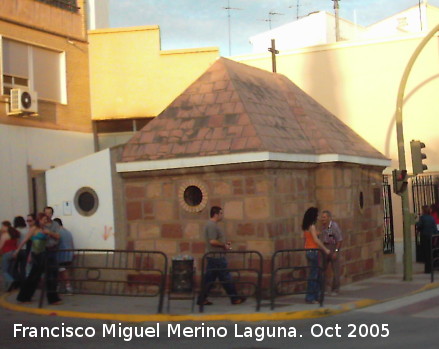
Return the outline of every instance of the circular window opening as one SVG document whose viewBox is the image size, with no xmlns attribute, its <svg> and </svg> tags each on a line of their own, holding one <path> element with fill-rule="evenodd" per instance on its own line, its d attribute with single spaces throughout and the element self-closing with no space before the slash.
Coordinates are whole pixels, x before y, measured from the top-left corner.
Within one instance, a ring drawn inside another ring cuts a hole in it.
<svg viewBox="0 0 439 349">
<path fill-rule="evenodd" d="M 186 188 L 184 192 L 184 200 L 187 205 L 192 207 L 197 206 L 202 202 L 203 196 L 202 190 L 198 187 L 194 185 L 191 185 Z"/>
<path fill-rule="evenodd" d="M 359 201 L 360 209 L 363 209 L 364 207 L 364 198 L 363 193 L 361 190 L 359 197 Z"/>
<path fill-rule="evenodd" d="M 89 216 L 93 215 L 96 211 L 99 203 L 97 194 L 92 188 L 86 187 L 82 187 L 84 188 L 79 189 L 75 195 L 75 206 L 77 210 L 81 215 L 85 216 Z"/>
<path fill-rule="evenodd" d="M 197 213 L 202 211 L 206 207 L 208 200 L 208 194 L 207 187 L 202 181 L 193 179 L 186 181 L 179 186 L 178 194 L 178 198 L 181 208 L 187 212 L 193 213 Z"/>
</svg>

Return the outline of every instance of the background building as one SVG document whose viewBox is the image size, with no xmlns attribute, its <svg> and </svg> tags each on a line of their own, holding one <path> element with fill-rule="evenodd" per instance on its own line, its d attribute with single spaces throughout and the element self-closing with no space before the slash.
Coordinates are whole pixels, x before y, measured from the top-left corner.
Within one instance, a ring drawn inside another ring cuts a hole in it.
<svg viewBox="0 0 439 349">
<path fill-rule="evenodd" d="M 109 10 L 110 4 L 109 0 L 86 0 L 87 12 L 87 29 L 92 30 L 103 28 L 107 28 L 110 26 L 109 19 Z"/>
<path fill-rule="evenodd" d="M 267 48 L 271 46 L 271 39 L 276 39 L 276 49 L 283 51 L 318 45 L 336 43 L 336 32 L 335 28 L 336 18 L 334 14 L 323 11 L 317 11 L 304 16 L 296 21 L 283 25 L 273 29 L 253 36 L 248 39 L 252 45 L 254 53 L 263 53 L 267 52 Z M 381 39 L 389 37 L 402 37 L 408 34 L 414 34 L 425 33 L 432 29 L 439 21 L 439 8 L 428 4 L 426 0 L 423 2 L 366 27 L 351 22 L 343 18 L 339 18 L 339 29 L 340 41 L 345 41 L 365 39 Z"/>
<path fill-rule="evenodd" d="M 393 168 L 398 168 L 398 160 L 395 123 L 395 115 L 397 95 L 402 75 L 411 56 L 428 31 L 439 23 L 439 9 L 425 3 L 421 7 L 421 19 L 418 5 L 373 25 L 369 33 L 372 38 L 367 39 L 349 40 L 281 51 L 277 56 L 277 72 L 287 76 L 307 93 L 338 117 L 377 149 L 392 160 L 392 165 L 385 170 L 385 174 L 390 174 Z M 427 193 L 423 193 L 423 188 L 408 187 L 411 196 L 412 189 L 421 190 L 416 196 L 423 196 L 426 203 L 430 204 L 439 197 L 438 189 L 439 177 L 439 138 L 436 131 L 438 124 L 437 117 L 439 82 L 439 41 L 437 33 L 419 56 L 413 68 L 406 88 L 403 109 L 403 119 L 407 168 L 411 172 L 410 140 L 422 140 L 426 145 L 428 171 L 433 177 Z M 272 68 L 271 54 L 267 53 L 238 56 L 232 58 L 250 65 L 268 70 Z M 402 240 L 402 224 L 400 198 L 393 194 L 393 206 L 394 228 L 397 242 Z M 407 23 L 406 31 L 397 29 L 398 23 Z M 412 211 L 420 212 L 414 197 Z"/>
<path fill-rule="evenodd" d="M 101 149 L 126 142 L 133 134 L 156 116 L 209 66 L 220 55 L 217 47 L 172 50 L 162 51 L 160 45 L 160 30 L 158 26 L 143 26 L 139 27 L 103 29 L 89 32 L 91 77 L 92 115 L 95 133 L 96 149 Z"/>
<path fill-rule="evenodd" d="M 93 151 L 93 142 L 90 109 L 88 46 L 84 17 L 84 1 L 80 0 L 63 1 L 16 0 L 0 2 L 0 148 L 0 160 L 2 165 L 0 169 L 0 218 L 8 219 L 42 209 L 46 202 L 44 180 L 44 176 L 39 176 L 43 171 L 89 154 Z M 16 89 L 16 99 L 11 99 L 11 89 Z"/>
</svg>

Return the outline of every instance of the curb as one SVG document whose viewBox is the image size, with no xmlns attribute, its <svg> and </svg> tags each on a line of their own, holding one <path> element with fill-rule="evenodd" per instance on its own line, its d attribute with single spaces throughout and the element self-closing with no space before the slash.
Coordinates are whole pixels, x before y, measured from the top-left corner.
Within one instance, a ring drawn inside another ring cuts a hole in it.
<svg viewBox="0 0 439 349">
<path fill-rule="evenodd" d="M 370 299 L 363 299 L 358 301 L 342 304 L 335 308 L 320 308 L 315 310 L 311 310 L 287 312 L 265 313 L 227 314 L 220 314 L 198 315 L 194 314 L 184 315 L 160 314 L 120 314 L 79 312 L 75 311 L 53 310 L 45 308 L 32 308 L 10 303 L 6 299 L 10 294 L 5 294 L 0 299 L 0 306 L 6 309 L 20 312 L 24 312 L 39 315 L 67 317 L 89 319 L 108 320 L 126 322 L 171 322 L 194 321 L 228 321 L 245 322 L 270 321 L 308 319 L 324 317 L 330 316 L 373 305 L 379 303 L 379 301 Z"/>
<path fill-rule="evenodd" d="M 89 319 L 118 321 L 123 322 L 172 322 L 195 321 L 228 321 L 243 322 L 272 321 L 310 319 L 331 316 L 366 307 L 394 300 L 437 288 L 439 288 L 439 282 L 426 284 L 419 289 L 398 297 L 393 297 L 383 300 L 363 299 L 353 302 L 345 303 L 338 305 L 334 308 L 320 308 L 313 310 L 265 313 L 225 314 L 193 314 L 183 315 L 161 314 L 123 314 L 101 313 L 83 312 L 60 310 L 53 310 L 45 308 L 30 308 L 8 302 L 6 298 L 11 294 L 9 293 L 3 294 L 0 298 L 0 307 L 14 311 L 46 316 L 54 316 Z"/>
</svg>

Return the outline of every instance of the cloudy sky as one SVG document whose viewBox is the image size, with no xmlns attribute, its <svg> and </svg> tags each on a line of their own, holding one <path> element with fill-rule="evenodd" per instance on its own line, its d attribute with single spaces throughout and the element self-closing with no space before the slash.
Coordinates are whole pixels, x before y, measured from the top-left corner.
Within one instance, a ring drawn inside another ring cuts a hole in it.
<svg viewBox="0 0 439 349">
<path fill-rule="evenodd" d="M 110 27 L 124 27 L 146 25 L 159 25 L 161 30 L 161 45 L 164 50 L 172 49 L 214 46 L 220 47 L 221 55 L 229 56 L 228 25 L 228 12 L 230 12 L 231 26 L 231 55 L 250 53 L 252 48 L 248 41 L 249 37 L 269 29 L 269 17 L 273 28 L 295 20 L 297 16 L 297 3 L 299 3 L 299 16 L 304 16 L 311 12 L 322 10 L 333 12 L 333 0 L 328 0 L 110 0 Z M 369 25 L 405 9 L 418 4 L 418 0 L 340 0 L 340 16 L 349 20 L 354 21 L 361 25 Z M 439 7 L 439 0 L 429 0 L 429 3 Z M 238 8 L 239 10 L 226 10 L 225 7 Z M 268 16 L 271 11 L 280 14 Z"/>
</svg>

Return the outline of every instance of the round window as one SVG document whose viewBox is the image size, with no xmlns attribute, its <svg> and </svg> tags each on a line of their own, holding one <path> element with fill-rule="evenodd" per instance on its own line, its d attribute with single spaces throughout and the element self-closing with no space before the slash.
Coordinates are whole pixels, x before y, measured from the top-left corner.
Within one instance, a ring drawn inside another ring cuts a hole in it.
<svg viewBox="0 0 439 349">
<path fill-rule="evenodd" d="M 179 201 L 182 208 L 187 211 L 194 213 L 202 211 L 206 207 L 208 199 L 207 190 L 205 184 L 198 180 L 190 180 L 181 185 L 179 189 Z"/>
<path fill-rule="evenodd" d="M 99 203 L 98 197 L 96 193 L 92 188 L 88 187 L 83 187 L 76 192 L 74 200 L 75 208 L 81 215 L 86 216 L 91 216 L 97 211 Z"/>
<path fill-rule="evenodd" d="M 203 194 L 200 188 L 194 185 L 191 185 L 186 188 L 184 192 L 184 200 L 186 204 L 192 207 L 198 205 L 202 202 Z"/>
</svg>

